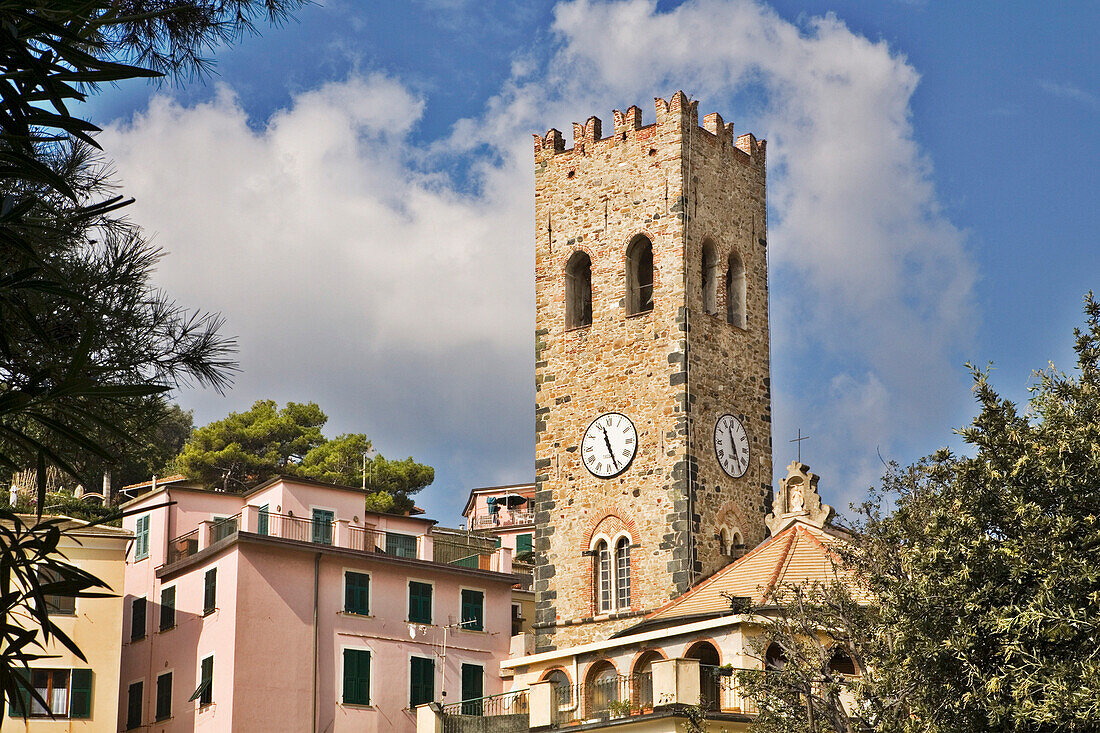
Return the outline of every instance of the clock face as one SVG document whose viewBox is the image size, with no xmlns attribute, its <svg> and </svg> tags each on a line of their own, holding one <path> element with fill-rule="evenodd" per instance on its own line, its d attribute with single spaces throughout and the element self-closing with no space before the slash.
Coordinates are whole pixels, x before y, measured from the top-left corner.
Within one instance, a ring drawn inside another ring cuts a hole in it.
<svg viewBox="0 0 1100 733">
<path fill-rule="evenodd" d="M 725 472 L 733 478 L 740 478 L 746 471 L 749 464 L 749 443 L 746 431 L 740 421 L 732 415 L 726 413 L 717 420 L 714 431 L 714 443 L 717 460 Z"/>
<path fill-rule="evenodd" d="M 632 422 L 626 416 L 619 413 L 611 412 L 598 416 L 586 429 L 581 442 L 581 452 L 583 463 L 592 474 L 601 478 L 610 478 L 623 472 L 630 465 L 637 450 L 637 432 Z"/>
</svg>

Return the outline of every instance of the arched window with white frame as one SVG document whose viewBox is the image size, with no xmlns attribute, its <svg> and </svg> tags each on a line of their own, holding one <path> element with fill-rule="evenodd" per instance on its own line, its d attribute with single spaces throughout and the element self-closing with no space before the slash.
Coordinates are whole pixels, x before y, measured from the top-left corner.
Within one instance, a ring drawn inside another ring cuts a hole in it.
<svg viewBox="0 0 1100 733">
<path fill-rule="evenodd" d="M 618 539 L 615 546 L 616 608 L 621 609 L 628 608 L 631 604 L 630 581 L 630 540 L 625 536 Z"/>
<path fill-rule="evenodd" d="M 623 534 L 613 538 L 599 536 L 593 539 L 590 552 L 593 562 L 593 583 L 595 612 L 601 614 L 624 610 L 631 606 L 631 570 L 630 553 L 632 542 L 628 535 Z"/>
</svg>

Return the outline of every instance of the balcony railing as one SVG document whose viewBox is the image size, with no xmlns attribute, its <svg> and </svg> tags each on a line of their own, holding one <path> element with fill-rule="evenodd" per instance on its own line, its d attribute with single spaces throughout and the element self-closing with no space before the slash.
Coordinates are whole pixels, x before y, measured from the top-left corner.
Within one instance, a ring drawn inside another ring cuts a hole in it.
<svg viewBox="0 0 1100 733">
<path fill-rule="evenodd" d="M 478 535 L 459 535 L 433 534 L 433 561 L 441 563 L 458 565 L 464 567 L 490 569 L 490 561 L 496 550 L 495 539 Z"/>
<path fill-rule="evenodd" d="M 727 667 L 719 667 L 708 665 L 700 665 L 700 682 L 701 704 L 704 709 L 709 711 L 754 714 L 758 712 L 755 702 L 746 692 L 737 677 L 738 670 Z"/>
<path fill-rule="evenodd" d="M 602 721 L 651 712 L 654 705 L 653 696 L 652 673 L 648 672 L 631 675 L 617 675 L 575 685 L 558 685 L 557 690 L 557 704 L 555 708 L 554 727 L 564 727 L 584 723 Z"/>
<path fill-rule="evenodd" d="M 511 511 L 503 509 L 495 513 L 483 514 L 476 514 L 470 519 L 471 529 L 488 529 L 496 527 L 505 527 L 534 524 L 534 513 L 530 511 Z"/>
<path fill-rule="evenodd" d="M 213 544 L 237 532 L 239 528 L 240 514 L 233 516 L 219 519 L 213 522 L 209 526 L 209 535 L 208 544 Z"/>
<path fill-rule="evenodd" d="M 167 564 L 171 564 L 197 553 L 199 548 L 199 530 L 195 529 L 172 540 L 169 544 L 167 559 Z"/>
<path fill-rule="evenodd" d="M 528 695 L 526 689 L 462 701 L 442 707 L 444 733 L 480 733 L 486 730 L 527 730 L 529 726 Z M 488 728 L 483 718 L 496 718 Z"/>
</svg>

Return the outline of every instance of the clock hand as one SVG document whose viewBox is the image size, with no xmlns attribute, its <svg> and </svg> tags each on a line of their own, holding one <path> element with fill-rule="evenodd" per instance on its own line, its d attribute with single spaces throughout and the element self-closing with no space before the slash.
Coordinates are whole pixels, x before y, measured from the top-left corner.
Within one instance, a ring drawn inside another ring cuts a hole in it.
<svg viewBox="0 0 1100 733">
<path fill-rule="evenodd" d="M 610 457 L 616 469 L 620 468 L 615 457 L 606 429 L 600 426 L 604 436 L 606 446 L 609 452 Z"/>
<path fill-rule="evenodd" d="M 732 433 L 732 427 L 727 427 L 727 431 L 729 436 L 730 444 L 733 451 L 734 459 L 739 462 L 739 454 L 736 442 Z"/>
</svg>

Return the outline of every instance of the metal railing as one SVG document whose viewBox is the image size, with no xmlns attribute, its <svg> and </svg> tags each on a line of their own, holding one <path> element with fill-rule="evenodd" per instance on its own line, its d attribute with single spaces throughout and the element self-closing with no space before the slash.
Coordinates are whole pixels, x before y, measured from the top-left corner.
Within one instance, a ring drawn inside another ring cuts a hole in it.
<svg viewBox="0 0 1100 733">
<path fill-rule="evenodd" d="M 199 530 L 196 529 L 170 540 L 167 556 L 167 564 L 171 564 L 191 556 L 197 553 L 199 548 Z"/>
<path fill-rule="evenodd" d="M 213 522 L 209 526 L 209 533 L 208 544 L 213 544 L 237 532 L 239 528 L 240 514 L 234 516 L 222 518 Z"/>
<path fill-rule="evenodd" d="M 754 701 L 747 693 L 739 681 L 737 675 L 738 669 L 708 665 L 700 665 L 700 682 L 701 704 L 704 709 L 710 711 L 756 714 L 758 709 Z"/>
<path fill-rule="evenodd" d="M 507 527 L 534 524 L 534 512 L 528 511 L 509 511 L 503 509 L 495 513 L 483 514 L 477 514 L 470 518 L 471 529 L 482 529 L 496 527 Z"/>
<path fill-rule="evenodd" d="M 555 727 L 608 720 L 651 712 L 654 704 L 651 671 L 637 674 L 606 677 L 593 681 L 572 685 L 558 685 L 557 690 L 557 704 L 553 710 Z"/>
<path fill-rule="evenodd" d="M 313 542 L 321 544 L 333 544 L 334 536 L 334 521 L 321 521 L 315 522 L 310 518 L 267 512 L 266 517 L 266 522 L 261 521 L 258 530 L 267 530 L 258 532 L 274 537 L 305 542 Z"/>
<path fill-rule="evenodd" d="M 439 563 L 450 564 L 473 568 L 490 569 L 490 559 L 496 550 L 495 539 L 478 535 L 459 535 L 433 534 L 433 560 Z"/>
<path fill-rule="evenodd" d="M 479 718 L 495 718 L 514 717 L 515 728 L 526 730 L 529 725 L 528 690 L 519 690 L 453 703 L 442 707 L 444 733 L 465 733 L 469 731 L 481 731 L 484 727 Z M 494 730 L 512 727 L 507 725 L 494 726 Z M 499 721 L 504 724 L 513 721 Z"/>
</svg>

